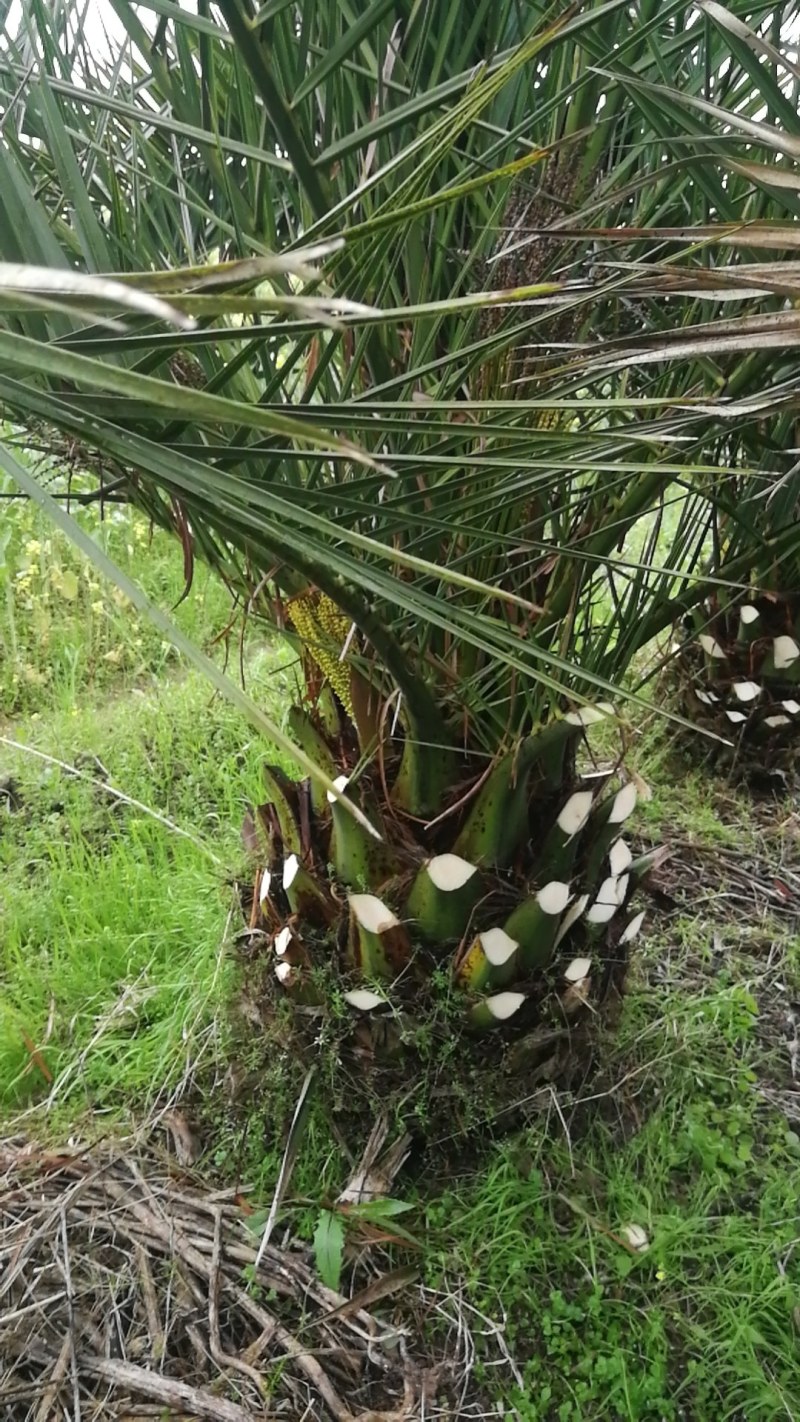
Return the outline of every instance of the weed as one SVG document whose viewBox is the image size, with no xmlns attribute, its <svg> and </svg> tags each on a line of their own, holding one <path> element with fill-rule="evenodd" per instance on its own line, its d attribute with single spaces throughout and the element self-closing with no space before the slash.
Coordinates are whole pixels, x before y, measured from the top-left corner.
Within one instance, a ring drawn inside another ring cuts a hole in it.
<svg viewBox="0 0 800 1422">
<path fill-rule="evenodd" d="M 788 1122 L 766 1106 L 758 1088 L 763 1055 L 756 1002 L 743 972 L 752 973 L 752 963 L 731 964 L 726 983 L 707 982 L 691 995 L 657 980 L 663 940 L 652 935 L 613 1045 L 609 1043 L 604 1078 L 566 1113 L 551 1110 L 540 1126 L 499 1147 L 481 1172 L 428 1202 L 428 1283 L 435 1287 L 457 1274 L 467 1279 L 466 1298 L 486 1317 L 504 1319 L 504 1336 L 523 1386 L 500 1385 L 496 1368 L 486 1369 L 483 1385 L 527 1422 L 581 1419 L 760 1419 L 798 1415 L 800 1400 L 796 1362 L 800 1267 L 796 1248 L 800 1232 L 800 1141 Z M 637 1250 L 627 1243 L 632 1225 L 645 1247 Z"/>
<path fill-rule="evenodd" d="M 168 673 L 177 665 L 175 650 L 128 603 L 124 595 L 100 582 L 72 546 L 55 532 L 43 512 L 21 498 L 8 498 L 12 490 L 0 481 L 4 528 L 0 541 L 0 717 L 39 714 L 42 705 L 70 710 L 82 698 L 115 689 L 120 691 Z M 79 521 L 125 570 L 135 567 L 147 594 L 166 607 L 177 605 L 185 588 L 180 550 L 164 531 L 152 529 L 141 515 L 127 507 L 91 505 L 72 508 Z M 202 641 L 226 626 L 231 603 L 223 585 L 198 566 L 196 592 L 176 609 L 176 618 L 189 634 Z M 74 493 L 81 493 L 82 481 L 76 477 Z"/>
<path fill-rule="evenodd" d="M 69 551 L 55 533 L 45 536 L 29 506 L 13 504 L 6 518 L 5 578 L 13 580 L 15 618 L 0 629 L 7 648 L 15 641 L 21 674 L 8 654 L 0 666 L 0 682 L 6 710 L 37 705 L 26 720 L 4 728 L 0 773 L 15 793 L 0 800 L 0 937 L 0 1099 L 6 1111 L 47 1099 L 51 1110 L 123 1113 L 144 1109 L 192 1075 L 200 1059 L 222 1056 L 232 967 L 225 947 L 234 878 L 243 863 L 239 829 L 248 799 L 261 798 L 261 765 L 268 751 L 228 707 L 213 702 L 206 684 L 193 676 L 152 678 L 170 667 L 159 644 L 149 643 L 149 661 L 138 662 L 139 626 L 128 609 L 105 608 L 101 630 L 84 569 L 72 569 Z M 155 554 L 142 521 L 128 511 L 95 528 L 99 537 L 136 540 L 130 554 L 144 562 L 151 585 L 178 598 L 182 574 L 180 550 L 167 540 Z M 253 689 L 279 705 L 287 658 L 249 653 Z M 198 594 L 186 614 L 208 637 L 226 600 L 217 586 L 207 602 Z M 112 663 L 98 654 L 107 644 L 121 651 Z M 56 764 L 56 759 L 81 771 L 78 778 Z M 88 699 L 102 689 L 109 693 L 98 705 Z M 35 667 L 37 676 L 25 679 L 24 665 Z M 107 782 L 120 796 L 104 793 Z M 150 686 L 139 685 L 144 669 Z"/>
</svg>

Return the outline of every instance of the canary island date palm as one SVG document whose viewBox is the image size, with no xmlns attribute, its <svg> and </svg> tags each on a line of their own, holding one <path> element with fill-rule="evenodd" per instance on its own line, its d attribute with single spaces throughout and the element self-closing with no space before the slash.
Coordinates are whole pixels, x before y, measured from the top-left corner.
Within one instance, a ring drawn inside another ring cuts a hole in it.
<svg viewBox="0 0 800 1422">
<path fill-rule="evenodd" d="M 360 1047 L 391 1054 L 445 997 L 448 1017 L 481 1042 L 521 1033 L 530 1046 L 526 1070 L 557 1071 L 561 1044 L 619 980 L 643 914 L 630 900 L 647 864 L 624 839 L 637 794 L 606 736 L 603 759 L 585 755 L 585 737 L 612 730 L 635 656 L 719 585 L 720 569 L 703 567 L 727 430 L 752 423 L 770 399 L 751 375 L 735 408 L 707 386 L 708 351 L 726 361 L 742 339 L 736 321 L 710 335 L 696 311 L 708 294 L 769 314 L 774 288 L 741 291 L 741 270 L 710 268 L 696 250 L 744 251 L 727 225 L 695 232 L 694 181 L 725 210 L 727 172 L 714 149 L 671 151 L 661 129 L 703 99 L 710 68 L 729 74 L 723 47 L 711 44 L 705 12 L 609 3 L 560 12 L 538 6 L 375 3 L 356 19 L 345 6 L 267 5 L 257 13 L 240 0 L 222 0 L 191 15 L 163 4 L 149 29 L 128 0 L 113 0 L 131 43 L 122 53 L 99 59 L 58 8 L 27 17 L 0 64 L 6 117 L 0 151 L 5 207 L 0 233 L 6 268 L 0 336 L 0 400 L 6 419 L 54 458 L 62 438 L 103 476 L 97 497 L 128 497 L 183 540 L 188 570 L 198 554 L 217 567 L 250 617 L 264 617 L 297 647 L 299 692 L 286 720 L 304 780 L 282 763 L 265 767 L 266 796 L 247 832 L 259 855 L 251 925 L 267 931 L 269 982 L 307 1023 L 337 1002 L 353 1022 Z M 47 500 L 6 442 L 2 463 L 30 493 Z M 729 547 L 721 576 L 742 581 L 751 550 Z M 663 89 L 665 55 L 685 80 L 679 97 Z M 793 539 L 785 528 L 769 544 L 781 557 Z M 681 264 L 662 255 L 677 240 Z"/>
<path fill-rule="evenodd" d="M 707 594 L 677 620 L 676 662 L 687 718 L 715 736 L 694 741 L 702 747 L 718 749 L 720 739 L 733 746 L 742 769 L 758 772 L 790 764 L 800 727 L 800 566 L 795 537 L 800 509 L 796 423 L 793 411 L 798 320 L 797 267 L 800 128 L 797 113 L 796 19 L 786 12 L 764 13 L 705 0 L 700 9 L 707 36 L 692 58 L 684 50 L 670 79 L 675 91 L 630 68 L 621 81 L 630 93 L 650 96 L 650 120 L 668 152 L 683 140 L 716 160 L 705 167 L 694 195 L 697 249 L 711 237 L 716 250 L 700 255 L 697 313 L 707 317 L 693 333 L 702 364 L 671 371 L 673 390 L 694 398 L 717 390 L 735 419 L 708 425 L 702 432 L 704 459 L 715 472 L 705 483 L 706 511 L 697 515 L 706 543 L 695 546 L 697 574 L 710 578 Z M 686 190 L 677 183 L 672 197 L 662 190 L 658 218 L 666 243 L 685 243 Z M 666 341 L 681 339 L 670 314 L 650 303 L 644 342 L 652 345 L 659 326 Z M 710 320 L 714 302 L 743 303 L 744 315 Z M 694 61 L 707 65 L 705 85 L 688 84 Z M 720 43 L 727 55 L 724 75 L 712 59 Z M 631 355 L 653 369 L 655 350 Z M 640 207 L 635 224 L 655 220 Z M 739 286 L 723 292 L 726 274 Z M 595 233 L 601 243 L 622 234 Z M 721 244 L 720 219 L 730 224 Z"/>
<path fill-rule="evenodd" d="M 714 589 L 700 606 L 684 619 L 678 663 L 688 706 L 701 724 L 734 744 L 737 768 L 747 776 L 768 774 L 773 785 L 790 770 L 800 724 L 800 565 L 795 557 L 772 558 L 769 536 L 782 529 L 797 527 L 800 503 L 796 468 L 790 467 L 781 475 L 781 466 L 797 460 L 782 447 L 771 451 L 770 468 L 760 483 L 753 473 L 731 488 L 726 499 L 717 498 L 713 533 L 717 546 L 730 555 L 743 544 L 748 548 L 752 567 L 748 587 L 721 587 Z M 791 439 L 792 417 L 784 417 L 779 426 L 783 439 Z"/>
</svg>

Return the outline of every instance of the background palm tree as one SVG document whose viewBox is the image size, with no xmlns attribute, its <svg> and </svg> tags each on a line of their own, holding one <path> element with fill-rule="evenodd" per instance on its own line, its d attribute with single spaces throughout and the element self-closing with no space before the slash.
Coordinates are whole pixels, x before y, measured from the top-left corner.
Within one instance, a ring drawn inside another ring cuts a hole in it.
<svg viewBox="0 0 800 1422">
<path fill-rule="evenodd" d="M 550 1071 L 584 1006 L 604 1000 L 642 918 L 627 906 L 642 870 L 621 838 L 636 795 L 613 759 L 592 765 L 575 757 L 588 724 L 615 721 L 607 698 L 638 695 L 627 674 L 681 615 L 708 619 L 708 598 L 796 555 L 798 536 L 786 506 L 757 527 L 747 498 L 776 472 L 758 440 L 761 422 L 789 419 L 799 321 L 782 306 L 798 287 L 793 263 L 764 267 L 761 248 L 795 245 L 794 224 L 768 225 L 776 183 L 792 212 L 797 197 L 775 155 L 795 151 L 784 127 L 789 90 L 772 52 L 752 58 L 780 10 L 607 3 L 581 7 L 377 0 L 359 16 L 348 7 L 220 0 L 192 15 L 163 0 L 150 8 L 112 0 L 129 42 L 104 58 L 94 53 L 70 6 L 35 7 L 3 52 L 0 249 L 7 262 L 39 267 L 5 271 L 0 397 L 7 420 L 54 454 L 65 439 L 124 496 L 183 539 L 188 583 L 196 554 L 216 566 L 249 616 L 266 617 L 297 646 L 301 670 L 290 733 L 321 780 L 300 783 L 269 766 L 253 919 L 270 929 L 275 981 L 300 1003 L 319 1005 L 341 991 L 374 1040 L 404 1041 L 433 981 L 464 989 L 460 1020 L 479 1031 L 510 1021 L 533 1032 Z M 37 490 L 6 444 L 2 463 L 31 493 Z M 714 536 L 736 507 L 738 536 Z"/>
</svg>

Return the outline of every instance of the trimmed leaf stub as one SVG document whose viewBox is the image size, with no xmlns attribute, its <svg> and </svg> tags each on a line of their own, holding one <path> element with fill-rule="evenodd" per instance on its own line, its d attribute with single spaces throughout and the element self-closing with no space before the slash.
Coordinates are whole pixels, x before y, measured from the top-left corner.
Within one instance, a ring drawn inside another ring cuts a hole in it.
<svg viewBox="0 0 800 1422">
<path fill-rule="evenodd" d="M 279 981 L 287 986 L 295 986 L 300 980 L 299 970 L 304 969 L 308 966 L 308 958 L 303 944 L 291 926 L 287 924 L 274 936 L 273 945 L 275 960 L 275 974 Z"/>
<path fill-rule="evenodd" d="M 469 992 L 480 992 L 491 986 L 501 986 L 512 980 L 517 971 L 516 958 L 520 943 L 501 927 L 493 927 L 477 935 L 464 957 L 457 965 L 456 978 L 459 984 Z"/>
<path fill-rule="evenodd" d="M 557 916 L 564 911 L 569 901 L 570 893 L 569 884 L 558 880 L 552 880 L 541 888 L 536 896 L 538 905 L 547 916 Z"/>
<path fill-rule="evenodd" d="M 577 983 L 582 981 L 589 976 L 591 968 L 591 958 L 581 957 L 573 960 L 568 966 L 565 971 L 564 976 L 567 982 L 572 983 Z"/>
<path fill-rule="evenodd" d="M 565 719 L 569 724 L 581 727 L 585 729 L 609 718 L 616 714 L 613 707 L 608 703 L 599 703 L 595 705 L 588 705 L 581 708 L 577 711 L 567 713 Z"/>
<path fill-rule="evenodd" d="M 446 853 L 429 859 L 418 872 L 408 898 L 407 909 L 409 917 L 415 920 L 422 935 L 432 943 L 440 943 L 460 939 L 465 931 L 481 894 L 481 879 L 476 865 L 456 854 Z"/>
<path fill-rule="evenodd" d="M 445 853 L 429 860 L 425 868 L 434 886 L 442 893 L 453 893 L 462 889 L 477 872 L 477 866 L 452 853 Z"/>
<path fill-rule="evenodd" d="M 513 955 L 520 945 L 500 927 L 495 927 L 484 932 L 479 935 L 481 946 L 490 965 L 494 967 L 502 967 Z"/>
<path fill-rule="evenodd" d="M 614 876 L 610 876 L 603 881 L 597 893 L 596 902 L 598 904 L 619 906 L 624 897 L 624 890 L 620 891 L 621 880 Z"/>
<path fill-rule="evenodd" d="M 569 884 L 560 880 L 552 880 L 541 888 L 537 894 L 519 904 L 506 921 L 505 931 L 521 945 L 520 963 L 523 973 L 537 972 L 545 968 L 551 960 L 554 950 L 560 917 L 569 902 L 570 894 Z"/>
<path fill-rule="evenodd" d="M 277 956 L 281 958 L 285 956 L 291 944 L 293 935 L 290 926 L 285 926 L 276 936 L 274 943 L 274 949 Z"/>
<path fill-rule="evenodd" d="M 504 992 L 487 999 L 485 1004 L 495 1021 L 505 1021 L 515 1014 L 521 1007 L 525 1000 L 525 994 L 512 992 Z"/>
<path fill-rule="evenodd" d="M 332 804 L 336 802 L 339 797 L 346 789 L 349 783 L 349 777 L 345 775 L 340 775 L 334 779 L 333 783 L 338 794 L 334 794 L 331 790 L 327 792 L 327 801 Z"/>
<path fill-rule="evenodd" d="M 758 698 L 761 693 L 762 687 L 756 682 L 749 680 L 734 683 L 732 688 L 737 699 L 743 702 L 749 702 Z"/>
<path fill-rule="evenodd" d="M 583 894 L 573 902 L 559 926 L 555 940 L 555 948 L 558 945 L 586 910 L 590 900 L 590 894 Z"/>
<path fill-rule="evenodd" d="M 626 842 L 620 837 L 612 846 L 609 852 L 609 865 L 612 876 L 618 877 L 624 874 L 629 868 L 632 862 L 632 853 Z"/>
<path fill-rule="evenodd" d="M 594 925 L 600 925 L 608 923 L 617 911 L 618 907 L 617 901 L 607 902 L 596 901 L 588 911 L 586 917 L 588 923 Z"/>
<path fill-rule="evenodd" d="M 400 921 L 391 909 L 376 896 L 369 894 L 354 894 L 349 896 L 350 906 L 361 927 L 369 932 L 379 934 L 397 927 Z"/>
<path fill-rule="evenodd" d="M 641 928 L 646 915 L 644 910 L 633 916 L 624 930 L 619 940 L 621 945 L 628 944 L 636 938 Z"/>
<path fill-rule="evenodd" d="M 357 1010 L 363 1012 L 369 1012 L 386 1005 L 386 999 L 373 991 L 366 989 L 352 989 L 344 993 L 345 1002 Z"/>
<path fill-rule="evenodd" d="M 632 1223 L 624 1226 L 620 1232 L 622 1236 L 631 1247 L 638 1252 L 644 1252 L 649 1248 L 650 1242 L 649 1237 L 645 1229 L 641 1226 L 637 1224 Z"/>
<path fill-rule="evenodd" d="M 700 634 L 699 639 L 700 644 L 707 656 L 716 659 L 725 659 L 726 654 L 724 649 L 714 637 L 708 634 Z"/>
<path fill-rule="evenodd" d="M 371 894 L 351 894 L 348 899 L 350 911 L 350 931 L 348 947 L 351 964 L 357 971 L 370 978 L 386 979 L 395 978 L 410 958 L 411 946 L 405 929 L 392 909 L 376 896 Z"/>
<path fill-rule="evenodd" d="M 800 647 L 793 637 L 785 634 L 775 638 L 773 644 L 774 665 L 776 670 L 785 670 L 791 667 L 800 655 Z"/>
<path fill-rule="evenodd" d="M 620 824 L 625 822 L 633 812 L 636 806 L 638 795 L 636 785 L 630 780 L 616 795 L 609 816 L 609 824 Z"/>
<path fill-rule="evenodd" d="M 526 1000 L 526 994 L 512 991 L 503 991 L 473 1005 L 469 1014 L 472 1025 L 480 1029 L 488 1029 L 511 1019 L 520 1009 Z"/>
<path fill-rule="evenodd" d="M 570 1016 L 580 1013 L 589 1001 L 591 982 L 589 974 L 575 982 L 568 983 L 561 998 L 561 1004 L 564 1011 Z"/>
<path fill-rule="evenodd" d="M 304 867 L 296 853 L 291 853 L 284 862 L 282 877 L 282 887 L 293 912 L 304 923 L 308 922 L 319 925 L 328 925 L 334 921 L 337 912 L 335 903 L 331 896 Z"/>
<path fill-rule="evenodd" d="M 587 821 L 593 804 L 593 795 L 591 791 L 580 791 L 572 794 L 558 816 L 557 823 L 560 830 L 566 835 L 570 837 L 581 832 Z"/>
</svg>

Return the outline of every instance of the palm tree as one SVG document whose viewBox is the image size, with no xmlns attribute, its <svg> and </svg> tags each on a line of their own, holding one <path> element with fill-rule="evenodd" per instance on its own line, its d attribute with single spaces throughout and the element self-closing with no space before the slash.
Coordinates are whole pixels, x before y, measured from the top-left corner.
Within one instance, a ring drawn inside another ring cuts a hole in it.
<svg viewBox="0 0 800 1422">
<path fill-rule="evenodd" d="M 706 386 L 720 391 L 736 419 L 705 433 L 708 462 L 718 466 L 707 487 L 706 539 L 699 565 L 714 583 L 678 624 L 680 640 L 677 659 L 687 716 L 717 736 L 732 740 L 749 770 L 766 770 L 792 750 L 800 723 L 800 566 L 793 534 L 798 518 L 798 469 L 792 397 L 797 326 L 797 265 L 794 259 L 775 261 L 774 252 L 791 255 L 797 247 L 798 184 L 794 162 L 798 155 L 797 81 L 800 73 L 787 40 L 796 33 L 796 22 L 786 13 L 754 26 L 750 12 L 713 3 L 703 5 L 709 45 L 722 38 L 730 57 L 716 79 L 709 72 L 703 96 L 688 99 L 694 142 L 719 159 L 725 186 L 706 184 L 706 211 L 697 216 L 725 218 L 730 224 L 726 250 L 706 256 L 718 279 L 727 271 L 739 287 L 759 290 L 762 301 L 739 319 L 708 322 Z M 661 92 L 664 139 L 686 115 L 687 96 Z M 736 138 L 748 140 L 750 150 L 740 153 L 731 147 Z M 696 228 L 700 242 L 720 228 Z M 744 267 L 737 258 L 743 249 L 750 258 Z M 720 360 L 712 344 L 721 335 Z"/>
<path fill-rule="evenodd" d="M 774 434 L 764 433 L 760 454 L 763 472 L 759 480 L 757 464 L 716 496 L 711 534 L 714 552 L 729 556 L 746 547 L 750 565 L 746 586 L 718 586 L 684 621 L 676 659 L 688 714 L 704 728 L 732 742 L 739 770 L 778 786 L 790 766 L 800 724 L 800 568 L 795 551 L 787 549 L 787 556 L 774 557 L 775 532 L 796 528 L 800 503 L 791 416 L 785 415 L 775 423 Z M 718 754 L 719 741 L 711 744 Z"/>
<path fill-rule="evenodd" d="M 249 615 L 266 618 L 296 646 L 300 676 L 288 726 L 308 781 L 270 764 L 252 922 L 270 930 L 272 985 L 305 1008 L 339 1002 L 374 1049 L 408 1040 L 407 1026 L 459 987 L 457 1019 L 477 1035 L 513 1025 L 551 1073 L 576 1023 L 618 983 L 643 914 L 628 905 L 647 863 L 635 860 L 622 835 L 637 798 L 607 737 L 604 760 L 588 761 L 582 747 L 589 726 L 617 727 L 615 710 L 639 653 L 719 587 L 748 581 L 753 542 L 727 539 L 709 564 L 707 552 L 732 477 L 751 479 L 748 442 L 771 398 L 740 352 L 748 320 L 774 335 L 781 318 L 772 278 L 743 283 L 739 187 L 766 189 L 714 123 L 775 132 L 769 121 L 747 118 L 751 51 L 731 58 L 728 29 L 704 9 L 609 2 L 557 13 L 538 4 L 378 0 L 357 18 L 346 5 L 200 3 L 196 16 L 160 2 L 149 30 L 128 0 L 113 0 L 129 45 L 98 57 L 65 7 L 33 11 L 2 57 L 1 256 L 37 269 L 7 271 L 0 345 L 0 401 L 7 419 L 55 452 L 66 437 L 126 496 L 183 539 L 189 579 L 195 555 L 215 565 Z M 798 548 L 795 532 L 784 522 L 763 543 L 774 562 Z M 734 320 L 707 321 L 707 300 L 733 302 Z M 6 445 L 2 464 L 30 489 L 32 481 Z"/>
</svg>

